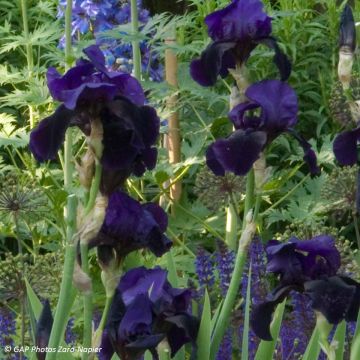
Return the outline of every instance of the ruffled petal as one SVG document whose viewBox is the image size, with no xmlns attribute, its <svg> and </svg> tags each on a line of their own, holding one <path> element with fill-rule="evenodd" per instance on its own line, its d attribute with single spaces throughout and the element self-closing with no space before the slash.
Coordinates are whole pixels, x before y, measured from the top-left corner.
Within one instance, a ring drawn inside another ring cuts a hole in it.
<svg viewBox="0 0 360 360">
<path fill-rule="evenodd" d="M 246 97 L 260 106 L 262 111 L 261 118 L 263 123 L 262 127 L 267 133 L 276 135 L 294 126 L 297 121 L 298 103 L 295 91 L 286 83 L 276 80 L 264 80 L 251 85 L 245 92 Z"/>
<path fill-rule="evenodd" d="M 259 157 L 266 143 L 267 138 L 265 132 L 260 131 L 256 131 L 248 133 L 242 130 L 237 130 L 226 139 L 219 139 L 209 146 L 206 153 L 206 161 L 209 168 L 213 171 L 215 175 L 224 176 L 226 171 L 232 172 L 236 175 L 245 175 L 251 168 L 254 163 Z"/>
<path fill-rule="evenodd" d="M 205 19 L 205 23 L 207 24 L 209 36 L 215 41 L 227 41 L 231 40 L 242 41 L 248 41 L 267 36 L 271 33 L 271 19 L 263 10 L 263 3 L 259 0 L 251 0 L 245 1 L 239 0 L 235 0 L 226 7 L 210 14 Z"/>
<path fill-rule="evenodd" d="M 234 57 L 230 53 L 232 49 L 236 46 L 236 43 L 230 42 L 224 42 L 222 43 L 211 43 L 202 53 L 200 59 L 193 60 L 190 65 L 190 73 L 193 79 L 201 85 L 204 86 L 214 86 L 220 73 L 222 77 L 226 77 L 228 73 L 228 68 L 235 68 L 235 61 Z"/>
<path fill-rule="evenodd" d="M 251 327 L 254 332 L 256 336 L 263 340 L 269 341 L 273 340 L 270 330 L 270 326 L 272 319 L 272 315 L 277 305 L 279 304 L 287 297 L 291 290 L 298 289 L 296 286 L 277 287 L 268 297 L 267 301 L 258 304 L 252 307 L 251 314 L 250 323 Z"/>
<path fill-rule="evenodd" d="M 40 162 L 53 159 L 55 158 L 64 141 L 66 131 L 75 115 L 73 111 L 66 109 L 64 105 L 60 105 L 53 114 L 43 120 L 31 131 L 30 136 L 29 148 L 36 159 Z"/>
<path fill-rule="evenodd" d="M 322 313 L 330 324 L 338 324 L 344 319 L 346 319 L 350 309 L 355 300 L 359 304 L 359 300 L 354 298 L 358 294 L 356 285 L 347 284 L 341 277 L 336 276 L 325 279 L 309 281 L 304 284 L 306 293 L 311 299 L 313 309 Z M 349 321 L 356 321 L 357 313 L 355 317 Z"/>
<path fill-rule="evenodd" d="M 333 150 L 336 158 L 339 163 L 344 166 L 349 165 L 353 165 L 357 162 L 358 158 L 357 151 L 357 144 L 360 138 L 360 126 L 358 128 L 340 133 L 335 139 L 333 145 Z"/>
</svg>

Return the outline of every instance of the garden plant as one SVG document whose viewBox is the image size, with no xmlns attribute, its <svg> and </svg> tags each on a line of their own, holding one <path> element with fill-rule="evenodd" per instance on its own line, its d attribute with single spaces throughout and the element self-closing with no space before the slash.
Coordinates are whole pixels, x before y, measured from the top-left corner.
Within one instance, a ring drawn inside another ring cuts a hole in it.
<svg viewBox="0 0 360 360">
<path fill-rule="evenodd" d="M 360 20 L 360 0 L 189 0 L 177 1 L 103 0 L 0 0 L 0 359 L 59 360 L 83 359 L 119 360 L 360 360 L 360 73 L 357 37 Z"/>
</svg>

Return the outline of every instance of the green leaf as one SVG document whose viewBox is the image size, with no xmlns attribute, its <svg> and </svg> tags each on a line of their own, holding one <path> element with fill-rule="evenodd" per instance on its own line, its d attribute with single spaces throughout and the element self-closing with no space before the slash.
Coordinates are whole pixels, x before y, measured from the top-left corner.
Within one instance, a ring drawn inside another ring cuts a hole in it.
<svg viewBox="0 0 360 360">
<path fill-rule="evenodd" d="M 310 360 L 317 359 L 320 353 L 321 349 L 319 339 L 319 332 L 317 328 L 318 327 L 315 327 L 308 345 L 302 360 Z"/>
<path fill-rule="evenodd" d="M 358 360 L 360 357 L 360 311 L 359 311 L 356 328 L 352 343 L 351 350 L 350 360 Z"/>
<path fill-rule="evenodd" d="M 334 337 L 332 341 L 332 342 L 336 343 L 335 359 L 338 360 L 343 360 L 346 331 L 346 323 L 347 322 L 343 321 L 337 326 L 336 331 Z"/>
<path fill-rule="evenodd" d="M 262 340 L 260 343 L 256 353 L 255 360 L 273 360 L 277 341 L 279 337 L 279 334 L 286 302 L 286 298 L 282 303 L 277 306 L 271 326 L 271 333 L 273 340 L 271 341 L 266 341 Z M 311 359 L 314 360 L 315 358 Z"/>
<path fill-rule="evenodd" d="M 251 296 L 250 298 L 251 290 L 251 272 L 252 274 L 251 263 L 250 265 L 248 275 L 248 279 L 246 295 L 245 312 L 244 319 L 244 323 L 243 336 L 242 343 L 241 360 L 248 360 L 249 337 L 249 328 L 250 314 Z"/>
<path fill-rule="evenodd" d="M 167 254 L 168 275 L 168 279 L 170 283 L 173 287 L 178 287 L 178 279 L 177 275 L 176 268 L 172 252 L 172 250 L 170 250 Z"/>
<path fill-rule="evenodd" d="M 31 309 L 37 322 L 39 318 L 43 307 L 39 299 L 33 290 L 30 284 L 26 278 L 25 277 L 25 281 L 26 287 L 28 300 L 31 307 Z"/>
<path fill-rule="evenodd" d="M 200 326 L 197 339 L 197 359 L 208 360 L 210 355 L 210 347 L 209 345 L 211 341 L 211 308 L 209 296 L 207 290 L 205 290 L 205 299 L 202 314 Z"/>
</svg>

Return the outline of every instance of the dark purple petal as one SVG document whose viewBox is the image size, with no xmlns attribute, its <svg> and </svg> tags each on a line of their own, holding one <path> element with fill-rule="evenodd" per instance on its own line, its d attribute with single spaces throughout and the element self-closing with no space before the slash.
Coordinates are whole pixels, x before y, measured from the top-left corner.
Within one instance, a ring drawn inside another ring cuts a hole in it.
<svg viewBox="0 0 360 360">
<path fill-rule="evenodd" d="M 158 267 L 153 269 L 147 269 L 144 267 L 140 267 L 131 270 L 126 273 L 121 279 L 118 286 L 118 290 L 121 292 L 123 301 L 126 305 L 130 304 L 138 295 L 144 294 L 148 294 L 152 301 L 157 301 L 164 293 L 164 288 L 167 282 L 167 272 Z"/>
<path fill-rule="evenodd" d="M 335 276 L 326 279 L 309 281 L 304 284 L 306 293 L 311 299 L 313 309 L 322 313 L 330 324 L 337 324 L 347 317 L 348 313 L 354 301 L 359 305 L 359 300 L 354 297 L 359 294 L 355 285 L 347 284 L 341 277 Z M 355 317 L 348 320 L 352 321 L 356 321 L 357 313 Z"/>
<path fill-rule="evenodd" d="M 64 105 L 60 105 L 53 114 L 41 121 L 31 132 L 29 146 L 32 153 L 36 159 L 40 162 L 53 159 L 55 158 L 64 141 L 66 131 L 75 115 L 73 111 L 66 109 Z"/>
<path fill-rule="evenodd" d="M 302 136 L 293 129 L 288 129 L 288 132 L 298 141 L 304 152 L 304 158 L 303 156 L 304 161 L 308 164 L 311 176 L 319 175 L 321 171 L 317 164 L 317 159 L 316 155 L 309 142 L 305 140 Z"/>
<path fill-rule="evenodd" d="M 354 52 L 356 47 L 356 30 L 355 23 L 351 7 L 347 4 L 346 4 L 343 11 L 341 15 L 340 26 L 339 46 L 342 47 L 349 47 L 352 52 Z"/>
<path fill-rule="evenodd" d="M 303 259 L 304 255 L 295 252 L 296 244 L 294 243 L 281 243 L 274 240 L 269 242 L 269 244 L 266 248 L 266 252 L 268 257 L 268 261 L 266 269 L 269 273 L 270 272 L 281 275 L 281 284 L 300 284 L 304 281 L 303 266 Z"/>
<path fill-rule="evenodd" d="M 159 136 L 160 124 L 160 119 L 157 115 L 156 111 L 153 107 L 147 106 L 140 107 L 139 121 L 136 125 L 141 133 L 143 141 L 146 146 L 150 146 L 154 145 L 156 141 Z"/>
<path fill-rule="evenodd" d="M 275 54 L 273 60 L 274 64 L 276 65 L 279 70 L 281 79 L 282 81 L 286 81 L 289 77 L 291 73 L 291 64 L 289 60 L 286 55 L 282 52 L 278 45 L 276 41 L 273 37 L 269 37 L 258 40 L 260 41 L 258 42 L 267 46 L 275 51 Z"/>
<path fill-rule="evenodd" d="M 52 327 L 53 323 L 53 319 L 49 302 L 48 300 L 45 300 L 38 322 L 37 322 L 35 338 L 36 340 L 36 346 L 40 348 L 45 349 L 48 345 L 49 340 Z M 38 360 L 45 360 L 46 352 L 38 352 L 37 355 Z"/>
<path fill-rule="evenodd" d="M 145 95 L 142 87 L 138 80 L 129 74 L 125 73 L 115 72 L 109 72 L 105 75 L 108 77 L 110 83 L 116 86 L 117 91 L 117 95 L 121 95 L 129 100 L 133 103 L 139 106 L 144 105 L 145 101 Z"/>
<path fill-rule="evenodd" d="M 304 261 L 304 273 L 313 278 L 322 275 L 330 276 L 335 275 L 341 264 L 340 254 L 335 245 L 335 241 L 333 237 L 326 235 L 320 235 L 308 240 L 302 241 L 298 240 L 293 242 L 296 246 L 296 250 L 306 254 Z"/>
<path fill-rule="evenodd" d="M 159 226 L 159 229 L 163 232 L 165 232 L 167 228 L 168 224 L 168 218 L 166 212 L 158 205 L 154 203 L 147 203 L 142 206 L 144 210 L 149 212 L 155 220 Z"/>
<path fill-rule="evenodd" d="M 249 0 L 245 1 L 241 0 L 234 0 L 232 3 L 223 9 L 214 12 L 208 15 L 205 19 L 205 23 L 207 24 L 209 36 L 215 41 L 248 41 L 251 39 L 255 39 L 268 36 L 271 32 L 271 19 L 263 10 L 263 3 L 259 0 Z"/>
<path fill-rule="evenodd" d="M 99 360 L 111 360 L 113 356 L 114 352 L 113 346 L 112 345 L 111 340 L 108 334 L 108 330 L 106 329 L 103 330 L 101 343 L 100 345 Z"/>
<path fill-rule="evenodd" d="M 222 42 L 220 43 L 211 43 L 202 53 L 200 59 L 193 60 L 190 65 L 190 73 L 193 79 L 201 85 L 204 86 L 213 86 L 216 82 L 219 75 L 226 77 L 228 73 L 228 68 L 235 68 L 235 60 L 231 54 L 231 50 L 237 45 L 232 42 Z"/>
<path fill-rule="evenodd" d="M 142 176 L 147 169 L 150 170 L 154 169 L 156 165 L 158 152 L 156 147 L 153 147 L 144 149 L 136 159 L 134 164 L 133 173 L 134 175 L 139 177 Z"/>
<path fill-rule="evenodd" d="M 199 323 L 197 319 L 189 314 L 185 313 L 166 318 L 166 322 L 173 324 L 172 329 L 167 333 L 167 338 L 171 351 L 171 358 L 180 350 L 182 346 L 189 342 L 196 343 L 197 333 L 198 333 Z"/>
<path fill-rule="evenodd" d="M 241 129 L 245 130 L 249 128 L 257 128 L 260 124 L 258 121 L 254 122 L 253 127 L 252 124 L 244 114 L 248 111 L 253 110 L 259 107 L 259 105 L 255 103 L 249 102 L 245 102 L 237 105 L 230 111 L 228 115 L 230 120 L 231 120 L 234 125 L 236 129 Z"/>
<path fill-rule="evenodd" d="M 237 175 L 245 175 L 251 168 L 254 163 L 259 157 L 266 143 L 267 138 L 265 132 L 260 131 L 256 131 L 248 133 L 242 130 L 237 130 L 226 139 L 219 139 L 209 146 L 206 153 L 206 161 L 209 168 L 213 171 L 215 175 L 224 176 L 226 171 L 232 172 Z"/>
<path fill-rule="evenodd" d="M 270 326 L 272 319 L 272 315 L 277 305 L 279 304 L 287 297 L 291 290 L 298 289 L 296 286 L 288 286 L 282 287 L 280 286 L 273 291 L 265 302 L 257 304 L 252 307 L 251 313 L 250 324 L 252 329 L 257 336 L 262 339 L 268 341 L 272 341 L 272 336 L 270 330 Z"/>
<path fill-rule="evenodd" d="M 298 103 L 295 91 L 286 83 L 276 80 L 264 80 L 251 85 L 245 92 L 246 97 L 261 107 L 262 112 L 261 117 L 263 124 L 261 129 L 266 129 L 267 132 L 276 134 L 294 126 L 297 121 Z"/>
<path fill-rule="evenodd" d="M 144 294 L 140 294 L 128 305 L 125 313 L 120 323 L 118 333 L 119 337 L 125 341 L 132 336 L 139 334 L 151 332 L 151 325 L 153 321 L 153 316 L 152 312 L 151 303 L 148 297 Z"/>
<path fill-rule="evenodd" d="M 99 46 L 95 45 L 91 45 L 83 50 L 83 51 L 87 56 L 95 67 L 98 70 L 106 74 L 107 70 L 105 66 L 105 57 Z"/>
<path fill-rule="evenodd" d="M 358 161 L 357 152 L 357 144 L 360 138 L 360 126 L 358 128 L 340 133 L 335 139 L 333 145 L 333 150 L 336 158 L 338 162 L 342 165 L 353 165 Z"/>
</svg>

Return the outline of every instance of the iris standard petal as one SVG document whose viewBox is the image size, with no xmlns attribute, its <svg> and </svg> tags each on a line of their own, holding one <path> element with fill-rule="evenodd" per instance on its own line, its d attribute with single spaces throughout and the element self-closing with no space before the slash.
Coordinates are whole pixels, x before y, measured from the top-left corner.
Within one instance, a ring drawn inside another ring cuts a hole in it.
<svg viewBox="0 0 360 360">
<path fill-rule="evenodd" d="M 357 144 L 360 138 L 360 127 L 351 130 L 345 131 L 339 134 L 335 139 L 333 144 L 333 148 L 334 154 L 337 160 L 340 164 L 345 166 L 348 165 L 354 165 L 358 161 L 357 148 Z"/>
<path fill-rule="evenodd" d="M 64 141 L 66 131 L 75 115 L 73 111 L 66 109 L 65 105 L 60 105 L 53 114 L 43 120 L 31 131 L 30 136 L 29 148 L 36 159 L 40 162 L 53 159 L 55 158 Z"/>
<path fill-rule="evenodd" d="M 319 280 L 308 281 L 304 284 L 305 288 L 305 292 L 311 299 L 313 309 L 322 313 L 330 324 L 337 324 L 348 317 L 348 313 L 354 301 L 360 302 L 354 297 L 359 294 L 356 286 L 348 284 L 340 277 L 336 276 Z M 356 321 L 357 313 L 353 319 L 347 318 L 351 321 Z"/>
<path fill-rule="evenodd" d="M 123 301 L 127 305 L 131 303 L 138 295 L 143 294 L 148 294 L 153 302 L 157 301 L 160 297 L 164 295 L 164 289 L 167 282 L 167 272 L 161 268 L 157 267 L 153 269 L 147 269 L 144 267 L 138 267 L 127 272 L 121 279 L 118 286 L 118 290 L 121 292 Z"/>
<path fill-rule="evenodd" d="M 237 130 L 226 139 L 220 139 L 211 144 L 207 150 L 206 155 L 206 161 L 209 168 L 213 171 L 215 175 L 224 176 L 226 171 L 232 172 L 237 175 L 245 175 L 251 168 L 254 163 L 259 157 L 266 143 L 267 137 L 265 132 L 259 131 L 250 132 L 248 133 L 242 130 Z"/>
<path fill-rule="evenodd" d="M 278 80 L 263 80 L 248 87 L 245 93 L 246 97 L 260 106 L 261 110 L 262 127 L 260 128 L 266 129 L 267 132 L 276 134 L 294 126 L 297 122 L 298 102 L 295 91 L 286 83 Z"/>
<path fill-rule="evenodd" d="M 335 275 L 341 264 L 340 254 L 335 245 L 335 240 L 332 236 L 324 235 L 314 236 L 312 239 L 302 241 L 298 240 L 294 242 L 296 246 L 296 250 L 307 254 L 304 260 L 304 271 L 312 278 L 323 275 L 331 276 Z"/>
<path fill-rule="evenodd" d="M 219 43 L 211 43 L 202 53 L 200 59 L 196 59 L 191 62 L 190 67 L 190 74 L 194 80 L 202 86 L 211 86 L 215 85 L 218 76 L 226 77 L 228 73 L 228 68 L 235 68 L 235 59 L 230 52 L 236 45 L 236 43 L 230 42 L 223 42 Z"/>
<path fill-rule="evenodd" d="M 98 70 L 104 73 L 107 73 L 107 70 L 105 66 L 105 57 L 99 46 L 95 45 L 91 45 L 83 50 L 83 51 L 87 56 L 95 67 Z"/>
<path fill-rule="evenodd" d="M 242 41 L 259 38 L 267 36 L 271 33 L 271 19 L 263 10 L 263 3 L 259 0 L 234 0 L 231 4 L 224 8 L 208 15 L 205 19 L 205 23 L 207 24 L 209 36 L 215 41 L 227 41 L 231 40 Z"/>
</svg>

